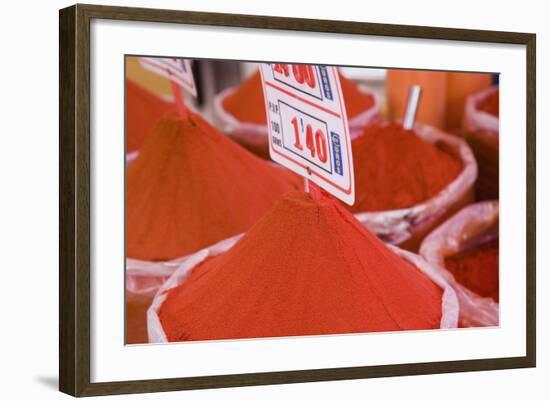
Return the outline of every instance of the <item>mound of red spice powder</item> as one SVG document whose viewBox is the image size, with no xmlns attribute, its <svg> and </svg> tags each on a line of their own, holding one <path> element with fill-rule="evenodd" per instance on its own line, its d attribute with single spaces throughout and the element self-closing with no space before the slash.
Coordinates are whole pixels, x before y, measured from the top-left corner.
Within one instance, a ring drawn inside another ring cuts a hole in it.
<svg viewBox="0 0 550 401">
<path fill-rule="evenodd" d="M 225 98 L 222 103 L 225 110 L 234 116 L 238 121 L 263 125 L 267 124 L 265 108 L 265 102 L 262 88 L 260 72 L 256 71 L 252 76 L 247 79 L 230 95 Z M 348 118 L 353 118 L 362 112 L 371 108 L 374 104 L 374 100 L 371 95 L 361 92 L 358 88 L 356 84 L 339 73 L 340 81 Z"/>
<path fill-rule="evenodd" d="M 126 247 L 127 257 L 147 260 L 168 260 L 194 252 L 219 241 L 247 230 L 266 212 L 283 193 L 302 187 L 302 181 L 289 171 L 268 163 L 247 152 L 218 131 L 198 115 L 191 113 L 189 118 L 183 119 L 175 113 L 164 116 L 147 138 L 137 159 L 127 167 L 126 192 Z"/>
<path fill-rule="evenodd" d="M 351 209 L 353 212 L 378 211 L 406 208 L 427 200 L 436 195 L 458 176 L 462 170 L 462 163 L 457 158 L 420 138 L 411 131 L 405 129 L 400 125 L 393 123 L 388 125 L 379 125 L 366 128 L 363 134 L 352 142 L 356 195 L 355 203 Z"/>
<path fill-rule="evenodd" d="M 497 90 L 488 96 L 478 105 L 478 109 L 486 112 L 494 116 L 499 117 L 499 91 Z"/>
<path fill-rule="evenodd" d="M 188 278 L 179 286 L 168 291 L 167 296 L 159 311 L 160 320 L 169 341 L 231 339 L 428 329 L 440 328 L 442 290 L 421 272 L 392 252 L 375 236 L 360 225 L 352 215 L 333 199 L 312 200 L 307 193 L 294 192 L 286 195 L 248 232 L 229 251 L 208 259 L 194 269 Z"/>
<path fill-rule="evenodd" d="M 132 81 L 127 79 L 126 82 L 126 112 L 125 119 L 126 141 L 126 152 L 129 153 L 138 150 L 143 143 L 146 137 L 153 129 L 163 115 L 169 111 L 175 109 L 172 103 L 166 101 L 138 85 Z"/>
<path fill-rule="evenodd" d="M 458 282 L 475 293 L 484 297 L 492 297 L 497 303 L 499 300 L 499 242 L 498 239 L 486 243 L 475 248 L 462 253 L 445 258 L 445 268 L 450 271 Z"/>
</svg>

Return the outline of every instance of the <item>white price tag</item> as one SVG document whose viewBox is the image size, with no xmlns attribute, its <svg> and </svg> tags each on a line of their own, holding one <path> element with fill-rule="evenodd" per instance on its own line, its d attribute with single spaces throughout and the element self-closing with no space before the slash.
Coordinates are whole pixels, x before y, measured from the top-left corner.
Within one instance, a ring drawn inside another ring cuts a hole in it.
<svg viewBox="0 0 550 401">
<path fill-rule="evenodd" d="M 189 59 L 166 58 L 148 57 L 140 57 L 139 62 L 144 68 L 169 79 L 176 83 L 192 95 L 196 97 L 197 95 L 196 87 L 191 67 L 191 63 Z"/>
<path fill-rule="evenodd" d="M 353 162 L 351 150 L 351 143 L 342 93 L 336 68 L 321 65 L 275 64 L 261 64 L 261 71 L 269 132 L 270 155 L 272 159 L 315 183 L 336 197 L 351 205 L 355 202 Z"/>
</svg>

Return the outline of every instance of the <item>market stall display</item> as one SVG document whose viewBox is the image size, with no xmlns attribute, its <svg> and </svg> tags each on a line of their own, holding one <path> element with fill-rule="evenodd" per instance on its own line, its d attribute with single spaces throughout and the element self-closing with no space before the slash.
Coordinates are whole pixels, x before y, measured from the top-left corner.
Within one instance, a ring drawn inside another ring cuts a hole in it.
<svg viewBox="0 0 550 401">
<path fill-rule="evenodd" d="M 187 67 L 194 89 L 192 101 L 168 70 L 164 72 L 162 60 L 154 60 L 172 91 L 172 96 L 160 97 L 138 82 L 126 81 L 126 298 L 126 344 L 354 333 L 498 325 L 498 203 L 469 205 L 474 201 L 474 184 L 490 189 L 491 184 L 478 177 L 478 160 L 485 164 L 487 153 L 478 144 L 497 140 L 491 157 L 498 161 L 498 86 L 467 97 L 469 93 L 488 84 L 491 75 L 429 71 L 395 71 L 361 76 L 357 70 L 352 71 L 358 82 L 369 82 L 369 90 L 332 69 L 333 81 L 319 79 L 319 89 L 332 93 L 335 82 L 347 114 L 347 127 L 315 125 L 330 120 L 321 115 L 328 110 L 303 97 L 303 87 L 284 81 L 286 100 L 266 90 L 270 103 L 304 101 L 309 107 L 294 106 L 295 126 L 272 110 L 270 126 L 280 123 L 281 131 L 291 136 L 277 146 L 304 145 L 288 156 L 297 162 L 315 164 L 295 174 L 285 162 L 269 160 L 266 103 L 257 64 L 227 68 L 228 77 L 218 80 L 214 75 L 227 70 L 200 63 L 206 75 L 197 77 Z M 354 183 L 349 200 L 310 177 L 320 159 L 328 172 L 348 184 L 347 173 Z M 253 74 L 235 86 L 222 90 L 250 68 Z M 182 64 L 171 58 L 165 64 L 174 72 Z M 456 128 L 459 119 L 464 118 L 465 137 Z M 288 64 L 290 73 L 303 71 Z M 382 110 L 390 117 L 383 121 Z M 347 137 L 331 136 L 343 132 Z"/>
</svg>

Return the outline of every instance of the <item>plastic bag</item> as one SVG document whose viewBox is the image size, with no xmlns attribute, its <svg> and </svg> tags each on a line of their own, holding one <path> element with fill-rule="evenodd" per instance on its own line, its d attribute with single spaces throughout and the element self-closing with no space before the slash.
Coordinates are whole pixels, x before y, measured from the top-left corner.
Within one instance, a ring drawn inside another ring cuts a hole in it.
<svg viewBox="0 0 550 401">
<path fill-rule="evenodd" d="M 463 124 L 463 128 L 471 132 L 477 132 L 482 135 L 493 137 L 498 141 L 499 125 L 499 118 L 478 108 L 481 103 L 487 98 L 500 90 L 498 86 L 493 86 L 469 96 L 466 101 Z"/>
<path fill-rule="evenodd" d="M 432 266 L 436 267 L 439 271 L 454 288 L 460 304 L 460 325 L 464 327 L 497 326 L 499 322 L 499 304 L 491 298 L 485 298 L 478 295 L 458 283 L 450 272 L 444 268 L 445 258 L 470 248 L 481 242 L 486 241 L 488 236 L 498 237 L 499 206 L 497 201 L 486 201 L 467 206 L 431 233 L 423 242 L 420 249 L 420 255 Z"/>
<path fill-rule="evenodd" d="M 443 148 L 461 160 L 464 169 L 451 183 L 435 196 L 421 203 L 408 208 L 376 212 L 355 213 L 355 217 L 366 227 L 380 237 L 384 241 L 413 251 L 417 250 L 424 236 L 441 222 L 472 201 L 473 197 L 473 186 L 477 176 L 477 164 L 471 149 L 465 141 L 453 135 L 448 134 L 436 128 L 424 124 L 416 123 L 413 131 L 422 139 Z"/>
<path fill-rule="evenodd" d="M 172 261 L 162 262 L 152 262 L 126 258 L 126 275 L 125 310 L 126 308 L 125 320 L 126 332 L 125 330 L 126 343 L 130 344 L 147 343 L 147 311 L 152 302 L 157 291 L 168 278 L 176 271 L 179 266 L 187 258 L 183 257 Z"/>
<path fill-rule="evenodd" d="M 498 86 L 494 86 L 470 96 L 466 101 L 463 124 L 464 137 L 471 147 L 476 157 L 479 167 L 479 175 L 476 185 L 476 195 L 479 200 L 485 200 L 498 199 L 499 193 L 499 118 L 489 113 L 478 109 L 480 103 L 499 90 Z"/>
<path fill-rule="evenodd" d="M 238 87 L 232 87 L 223 91 L 214 98 L 214 114 L 216 118 L 216 122 L 220 129 L 228 134 L 239 143 L 257 155 L 264 158 L 269 159 L 268 129 L 266 125 L 257 124 L 239 121 L 235 116 L 225 110 L 223 106 L 225 99 L 236 91 Z M 374 105 L 348 120 L 351 140 L 361 135 L 365 126 L 373 125 L 381 120 L 381 102 L 378 95 L 365 89 L 361 88 L 361 91 L 371 96 L 374 100 Z"/>
<path fill-rule="evenodd" d="M 156 294 L 152 303 L 147 313 L 147 325 L 149 340 L 150 343 L 164 343 L 168 342 L 167 338 L 162 326 L 158 313 L 159 309 L 166 298 L 166 292 L 172 288 L 179 286 L 184 282 L 194 267 L 203 262 L 206 258 L 218 255 L 225 252 L 231 248 L 242 236 L 242 234 L 223 241 L 215 245 L 200 251 L 190 256 L 160 288 Z M 440 274 L 440 270 L 432 267 L 420 256 L 388 244 L 387 246 L 395 253 L 428 276 L 433 282 L 443 289 L 442 302 L 442 315 L 440 325 L 442 329 L 456 328 L 458 323 L 459 309 L 458 299 L 452 286 L 447 283 L 444 276 Z"/>
</svg>

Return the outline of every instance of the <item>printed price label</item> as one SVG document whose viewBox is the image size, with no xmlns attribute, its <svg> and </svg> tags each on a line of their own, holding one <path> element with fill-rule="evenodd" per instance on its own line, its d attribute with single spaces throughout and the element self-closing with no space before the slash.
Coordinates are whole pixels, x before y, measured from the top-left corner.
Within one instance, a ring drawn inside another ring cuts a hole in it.
<svg viewBox="0 0 550 401">
<path fill-rule="evenodd" d="M 144 68 L 169 79 L 176 83 L 192 95 L 196 97 L 197 95 L 196 87 L 191 67 L 191 62 L 187 59 L 167 58 L 145 57 L 140 57 L 139 62 Z"/>
<path fill-rule="evenodd" d="M 351 143 L 341 88 L 336 68 L 321 65 L 261 64 L 261 71 L 269 133 L 270 155 L 273 160 L 314 182 L 327 191 L 350 205 L 354 204 L 355 196 L 353 164 L 351 150 Z"/>
</svg>

